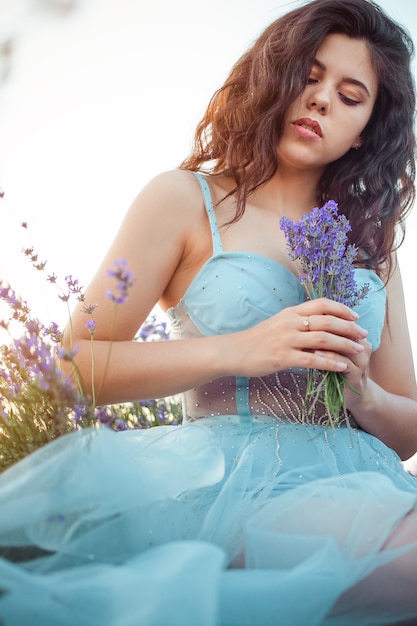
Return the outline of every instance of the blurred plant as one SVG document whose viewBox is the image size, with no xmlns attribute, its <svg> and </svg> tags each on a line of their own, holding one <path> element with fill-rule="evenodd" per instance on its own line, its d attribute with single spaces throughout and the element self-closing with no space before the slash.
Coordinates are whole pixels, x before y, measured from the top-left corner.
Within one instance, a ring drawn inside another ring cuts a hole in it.
<svg viewBox="0 0 417 626">
<path fill-rule="evenodd" d="M 29 306 L 6 284 L 0 281 L 0 298 L 11 310 L 10 320 L 0 320 L 1 327 L 8 332 L 12 320 L 21 326 L 21 335 L 0 346 L 0 471 L 59 436 L 77 427 L 93 426 L 95 420 L 90 403 L 58 366 L 58 358 L 73 362 L 75 354 L 64 350 L 56 342 L 60 340 L 60 333 L 55 323 L 46 328 L 38 319 L 31 317 Z"/>
<path fill-rule="evenodd" d="M 147 428 L 164 424 L 179 424 L 181 420 L 181 407 L 179 397 L 166 398 L 96 407 L 94 383 L 90 396 L 85 392 L 75 362 L 76 351 L 70 338 L 71 349 L 67 350 L 62 347 L 62 333 L 56 323 L 52 322 L 47 326 L 31 315 L 30 307 L 9 285 L 0 279 L 0 301 L 7 305 L 9 315 L 0 319 L 0 328 L 9 339 L 0 346 L 0 472 L 54 439 L 75 429 L 104 426 L 118 431 L 134 428 Z M 86 305 L 83 290 L 78 281 L 70 275 L 64 278 L 65 288 L 59 287 L 56 274 L 47 274 L 45 261 L 40 261 L 34 247 L 22 250 L 36 270 L 46 273 L 46 280 L 57 287 L 59 291 L 58 297 L 68 308 L 69 320 L 71 320 L 69 302 L 72 297 L 84 304 L 84 312 L 90 317 L 85 324 L 91 336 L 92 361 L 92 377 L 94 381 L 94 337 L 97 325 L 93 317 L 95 305 Z M 124 302 L 133 283 L 133 277 L 124 260 L 115 262 L 115 269 L 109 270 L 109 275 L 117 280 L 115 290 L 108 293 L 107 297 L 115 303 L 115 324 L 117 307 Z M 135 341 L 164 340 L 170 338 L 170 331 L 166 322 L 152 314 L 139 331 Z M 67 376 L 58 365 L 61 359 L 72 364 L 72 376 Z"/>
<path fill-rule="evenodd" d="M 98 422 L 117 431 L 140 428 L 141 429 L 164 425 L 177 425 L 181 423 L 182 418 L 181 405 L 176 396 L 171 398 L 167 398 L 119 404 L 97 407 L 95 414 Z"/>
<path fill-rule="evenodd" d="M 52 12 L 56 14 L 68 14 L 75 10 L 80 3 L 80 0 L 32 0 L 32 3 L 36 9 L 38 7 L 48 12 Z"/>
<path fill-rule="evenodd" d="M 30 35 L 38 29 L 43 18 L 44 23 L 54 24 L 51 19 L 61 20 L 75 14 L 77 10 L 82 8 L 83 0 L 6 0 L 0 3 L 0 83 L 7 80 L 10 76 L 17 60 L 19 49 L 25 39 L 31 41 Z"/>
</svg>

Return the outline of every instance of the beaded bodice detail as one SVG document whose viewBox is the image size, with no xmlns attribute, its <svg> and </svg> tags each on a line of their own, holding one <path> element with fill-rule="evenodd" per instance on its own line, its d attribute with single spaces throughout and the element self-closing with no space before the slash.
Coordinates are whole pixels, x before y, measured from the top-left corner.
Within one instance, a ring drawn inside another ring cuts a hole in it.
<svg viewBox="0 0 417 626">
<path fill-rule="evenodd" d="M 204 202 L 211 228 L 213 244 L 213 255 L 201 269 L 178 304 L 167 311 L 175 338 L 188 338 L 231 333 L 252 327 L 287 307 L 299 304 L 304 301 L 304 289 L 296 276 L 288 269 L 275 261 L 261 255 L 243 251 L 224 251 L 208 184 L 202 174 L 196 173 L 203 193 Z M 328 418 L 322 407 L 318 404 L 307 418 L 302 418 L 306 386 L 307 370 L 300 368 L 292 368 L 261 377 L 231 377 L 216 379 L 200 387 L 189 390 L 183 395 L 184 422 L 194 421 L 201 418 L 225 415 L 238 415 L 241 421 L 250 421 L 260 416 L 269 416 L 281 422 L 325 424 Z M 386 292 L 380 278 L 371 270 L 359 268 L 354 272 L 357 284 L 369 283 L 370 287 L 369 293 L 356 308 L 360 317 L 359 323 L 368 330 L 368 338 L 374 351 L 379 345 L 384 321 Z"/>
</svg>

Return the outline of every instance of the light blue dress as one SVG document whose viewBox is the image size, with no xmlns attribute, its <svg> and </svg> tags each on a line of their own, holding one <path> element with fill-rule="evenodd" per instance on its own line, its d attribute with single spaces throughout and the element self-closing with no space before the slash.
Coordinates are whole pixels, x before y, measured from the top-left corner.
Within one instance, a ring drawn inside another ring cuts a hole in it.
<svg viewBox="0 0 417 626">
<path fill-rule="evenodd" d="M 353 419 L 331 430 L 319 408 L 304 422 L 301 414 L 307 371 L 295 368 L 260 378 L 230 377 L 216 380 L 184 394 L 184 425 L 118 433 L 104 429 L 72 433 L 39 450 L 0 476 L 0 550 L 14 561 L 0 558 L 0 620 L 4 625 L 81 626 L 311 626 L 393 624 L 405 619 L 417 624 L 417 480 L 405 472 L 398 456 L 374 437 L 357 428 Z M 198 274 L 177 306 L 168 312 L 177 338 L 228 333 L 253 326 L 284 308 L 304 301 L 303 289 L 296 277 L 283 266 L 261 255 L 244 252 L 224 252 L 207 182 L 198 174 L 213 235 L 213 254 Z M 356 309 L 374 350 L 378 348 L 385 315 L 385 290 L 380 280 L 372 271 L 357 269 L 357 284 L 370 283 L 370 292 Z M 16 562 L 25 553 L 26 561 Z"/>
</svg>

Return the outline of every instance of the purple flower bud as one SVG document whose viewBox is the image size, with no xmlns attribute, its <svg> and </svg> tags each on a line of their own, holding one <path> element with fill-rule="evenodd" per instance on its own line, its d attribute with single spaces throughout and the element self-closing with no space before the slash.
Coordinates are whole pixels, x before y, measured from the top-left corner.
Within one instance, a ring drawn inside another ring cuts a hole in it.
<svg viewBox="0 0 417 626">
<path fill-rule="evenodd" d="M 92 337 L 95 333 L 96 327 L 96 321 L 91 319 L 86 322 L 86 326 L 91 336 L 92 334 Z"/>
<path fill-rule="evenodd" d="M 129 290 L 134 284 L 133 274 L 127 267 L 127 261 L 123 259 L 115 261 L 115 269 L 111 270 L 108 270 L 108 276 L 117 279 L 116 288 L 116 293 L 109 289 L 107 292 L 107 299 L 114 301 L 117 304 L 123 304 L 126 300 L 128 296 Z"/>
</svg>

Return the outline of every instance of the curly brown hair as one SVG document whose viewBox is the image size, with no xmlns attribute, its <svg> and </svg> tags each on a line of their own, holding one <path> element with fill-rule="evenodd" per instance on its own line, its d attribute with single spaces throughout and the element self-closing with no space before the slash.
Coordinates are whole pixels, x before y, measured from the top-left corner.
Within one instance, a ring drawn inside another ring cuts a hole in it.
<svg viewBox="0 0 417 626">
<path fill-rule="evenodd" d="M 406 29 L 389 18 L 380 7 L 370 0 L 315 0 L 277 19 L 267 27 L 246 53 L 235 64 L 222 87 L 217 90 L 196 130 L 192 152 L 181 164 L 180 168 L 230 176 L 236 184 L 230 195 L 236 196 L 236 221 L 242 216 L 248 196 L 273 177 L 279 166 L 277 145 L 282 134 L 285 115 L 288 108 L 304 90 L 317 50 L 328 33 L 339 33 L 365 41 L 370 52 L 372 65 L 378 80 L 378 94 L 372 115 L 362 134 L 363 143 L 360 150 L 350 150 L 338 160 L 328 165 L 319 181 L 317 202 L 321 204 L 333 198 L 351 223 L 350 240 L 358 246 L 367 267 L 378 270 L 383 263 L 391 267 L 391 254 L 402 242 L 404 235 L 404 221 L 415 199 L 415 137 L 414 133 L 415 91 L 411 68 L 414 46 Z"/>
</svg>

